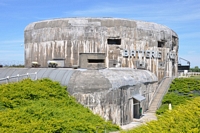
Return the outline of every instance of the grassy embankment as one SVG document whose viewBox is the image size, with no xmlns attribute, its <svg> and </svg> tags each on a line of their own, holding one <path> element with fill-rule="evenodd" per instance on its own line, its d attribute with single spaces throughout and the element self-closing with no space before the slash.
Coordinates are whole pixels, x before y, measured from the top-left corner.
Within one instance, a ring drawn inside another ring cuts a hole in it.
<svg viewBox="0 0 200 133">
<path fill-rule="evenodd" d="M 121 132 L 128 133 L 171 133 L 169 132 L 176 133 L 199 133 L 200 131 L 200 97 L 198 97 L 191 100 L 192 101 L 187 101 L 186 103 L 181 105 L 177 105 L 176 109 L 174 109 L 170 111 L 168 110 L 163 114 L 159 117 L 157 121 L 152 121 L 146 124 L 129 131 L 123 131 Z"/>
<path fill-rule="evenodd" d="M 175 79 L 170 86 L 168 93 L 164 96 L 161 107 L 157 112 L 158 116 L 158 120 L 156 121 L 152 121 L 146 124 L 132 130 L 128 131 L 128 133 L 142 133 L 140 132 L 149 133 L 172 132 L 177 133 L 181 132 L 188 133 L 188 132 L 199 133 L 200 131 L 200 79 L 197 77 L 193 77 L 191 78 L 187 78 Z M 171 103 L 173 108 L 173 110 L 168 110 L 168 104 Z M 122 131 L 125 132 L 127 131 Z"/>
<path fill-rule="evenodd" d="M 60 86 L 60 84 L 56 82 L 53 82 L 47 79 L 32 81 L 29 79 L 27 79 L 17 83 L 13 83 L 2 85 L 0 85 L 0 132 L 7 133 L 16 132 L 14 133 L 31 132 L 39 133 L 48 132 L 60 133 L 63 132 L 69 133 L 88 132 L 92 133 L 98 131 L 98 133 L 106 131 L 114 131 L 119 129 L 119 126 L 114 125 L 110 122 L 106 122 L 99 116 L 92 113 L 88 108 L 84 108 L 83 106 L 76 102 L 74 98 L 70 96 L 64 87 Z"/>
<path fill-rule="evenodd" d="M 194 77 L 190 78 L 180 78 L 174 79 L 174 80 L 170 86 L 170 87 L 167 94 L 164 97 L 162 101 L 162 104 L 160 108 L 156 113 L 159 115 L 166 111 L 168 108 L 168 104 L 171 103 L 173 108 L 174 108 L 178 105 L 186 103 L 187 100 L 190 100 L 198 96 L 200 96 L 200 79 L 197 78 L 199 77 Z"/>
</svg>

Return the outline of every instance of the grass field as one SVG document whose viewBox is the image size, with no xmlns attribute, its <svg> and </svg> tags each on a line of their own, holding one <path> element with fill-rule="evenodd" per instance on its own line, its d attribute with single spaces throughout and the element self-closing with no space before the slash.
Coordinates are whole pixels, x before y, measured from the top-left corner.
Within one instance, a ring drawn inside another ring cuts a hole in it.
<svg viewBox="0 0 200 133">
<path fill-rule="evenodd" d="M 168 108 L 168 104 L 171 103 L 173 108 L 180 104 L 184 104 L 187 100 L 190 100 L 196 97 L 200 96 L 200 80 L 199 78 L 195 76 L 196 77 L 186 78 L 178 78 L 173 80 L 171 84 L 167 94 L 163 98 L 161 107 L 158 109 L 156 113 L 159 115 L 165 112 Z"/>
</svg>

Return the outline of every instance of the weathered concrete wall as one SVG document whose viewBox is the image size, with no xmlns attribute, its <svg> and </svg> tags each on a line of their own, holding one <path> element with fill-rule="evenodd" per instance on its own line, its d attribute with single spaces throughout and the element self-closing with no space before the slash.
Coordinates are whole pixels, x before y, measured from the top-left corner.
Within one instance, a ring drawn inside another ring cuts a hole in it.
<svg viewBox="0 0 200 133">
<path fill-rule="evenodd" d="M 152 99 L 153 95 L 156 90 L 156 83 L 157 79 L 155 75 L 149 71 L 143 70 L 123 69 L 119 69 L 115 68 L 113 69 L 92 70 L 82 71 L 78 71 L 74 72 L 69 82 L 67 91 L 76 98 L 79 102 L 85 106 L 90 108 L 94 113 L 98 114 L 107 120 L 111 120 L 114 123 L 121 125 L 127 124 L 133 121 L 134 115 L 134 111 L 139 112 L 139 106 L 145 111 L 147 110 Z M 133 97 L 137 94 L 143 96 L 145 100 L 136 103 Z M 138 104 L 138 109 L 133 109 L 136 108 L 133 104 Z"/>
<path fill-rule="evenodd" d="M 138 117 L 140 106 L 143 110 L 143 112 L 147 110 L 151 101 L 156 90 L 157 82 L 157 77 L 152 73 L 146 70 L 137 70 L 129 68 L 115 68 L 96 70 L 77 69 L 65 68 L 0 68 L 0 79 L 9 76 L 16 76 L 16 78 L 9 79 L 9 82 L 16 82 L 25 78 L 28 76 L 17 77 L 17 75 L 21 75 L 29 73 L 37 73 L 37 75 L 28 75 L 32 79 L 36 79 L 49 78 L 55 81 L 59 82 L 63 85 L 67 86 L 67 91 L 76 98 L 78 102 L 91 109 L 94 113 L 98 114 L 107 120 L 111 120 L 114 123 L 123 125 L 132 122 L 133 118 Z M 138 101 L 133 96 L 138 95 L 145 97 L 144 101 Z M 0 84 L 8 81 L 4 80 L 5 81 L 0 81 Z"/>
<path fill-rule="evenodd" d="M 112 67 L 125 67 L 150 70 L 152 72 L 160 79 L 164 76 L 172 76 L 177 74 L 178 43 L 178 36 L 174 31 L 165 26 L 154 23 L 148 22 L 130 20 L 110 18 L 68 18 L 64 19 L 59 19 L 36 22 L 29 25 L 25 28 L 25 66 L 30 68 L 32 60 L 40 63 L 42 67 L 47 67 L 47 61 L 56 58 L 61 58 L 65 60 L 65 67 L 80 66 L 79 55 L 81 53 L 105 53 L 105 67 L 109 68 Z M 119 42 L 108 44 L 110 43 L 108 39 L 117 41 Z"/>
<path fill-rule="evenodd" d="M 80 57 L 79 60 L 79 64 L 80 68 L 90 69 L 94 69 L 96 68 L 100 69 L 101 67 L 101 69 L 105 68 L 105 53 L 80 53 L 79 56 Z M 96 66 L 97 64 L 98 66 L 98 67 Z"/>
</svg>

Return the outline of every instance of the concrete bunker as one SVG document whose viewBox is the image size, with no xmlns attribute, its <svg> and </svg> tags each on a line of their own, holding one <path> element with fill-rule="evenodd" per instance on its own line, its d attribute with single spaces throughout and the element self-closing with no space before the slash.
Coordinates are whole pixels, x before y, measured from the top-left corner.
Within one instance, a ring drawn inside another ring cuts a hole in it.
<svg viewBox="0 0 200 133">
<path fill-rule="evenodd" d="M 138 94 L 132 96 L 133 100 L 133 110 L 134 108 L 133 113 L 133 118 L 140 118 L 142 114 L 140 113 L 142 113 L 142 109 L 140 104 L 144 99 L 145 101 L 145 97 Z"/>
<path fill-rule="evenodd" d="M 110 69 L 91 70 L 83 71 L 75 71 L 69 81 L 68 88 L 69 93 L 75 97 L 78 101 L 85 106 L 90 108 L 94 113 L 101 115 L 104 119 L 114 121 L 112 122 L 120 125 L 124 125 L 132 122 L 134 118 L 139 118 L 143 112 L 147 110 L 152 99 L 153 95 L 156 90 L 157 80 L 156 76 L 152 73 L 148 71 L 144 70 L 123 69 L 117 68 Z M 142 112 L 139 110 L 142 109 Z"/>
<path fill-rule="evenodd" d="M 107 41 L 108 45 L 121 45 L 121 39 L 117 38 L 111 38 L 107 39 Z"/>
<path fill-rule="evenodd" d="M 58 79 L 62 82 L 67 81 L 68 91 L 72 95 L 83 105 L 90 108 L 93 112 L 98 114 L 107 120 L 110 120 L 117 124 L 122 125 L 127 124 L 133 121 L 133 118 L 139 118 L 144 111 L 148 110 L 149 106 L 150 105 L 157 88 L 157 81 L 161 82 L 164 78 L 178 75 L 177 74 L 178 61 L 178 35 L 172 30 L 165 26 L 156 23 L 114 18 L 63 18 L 32 23 L 27 26 L 24 33 L 25 39 L 25 67 L 31 67 L 31 62 L 34 61 L 38 62 L 43 67 L 48 67 L 49 62 L 53 61 L 57 63 L 59 67 L 64 67 L 63 72 L 67 68 L 72 69 L 64 75 L 63 79 Z M 59 75 L 63 75 L 59 70 Z M 54 60 L 59 58 L 63 60 Z"/>
<path fill-rule="evenodd" d="M 160 48 L 164 48 L 165 44 L 165 41 L 158 41 L 158 47 Z"/>
<path fill-rule="evenodd" d="M 80 68 L 91 69 L 101 69 L 105 68 L 105 53 L 80 53 L 79 55 L 80 59 L 79 62 Z"/>
<path fill-rule="evenodd" d="M 170 76 L 178 74 L 178 41 L 178 35 L 174 31 L 167 27 L 156 23 L 132 20 L 113 18 L 65 18 L 61 19 L 46 20 L 39 22 L 35 22 L 28 25 L 25 29 L 24 35 L 25 37 L 25 67 L 31 67 L 31 62 L 34 61 L 38 62 L 43 67 L 49 67 L 47 62 L 57 58 L 62 58 L 64 63 L 60 67 L 70 68 L 75 66 L 78 68 L 84 68 L 91 67 L 91 62 L 99 62 L 100 66 L 96 64 L 97 68 L 105 64 L 105 68 L 117 68 L 126 67 L 136 69 L 144 69 L 153 72 L 158 78 L 160 80 L 166 76 Z M 88 63 L 83 63 L 84 54 L 99 54 L 103 53 L 106 54 L 104 58 L 89 59 L 84 62 Z M 162 68 L 158 62 L 164 62 Z"/>
</svg>

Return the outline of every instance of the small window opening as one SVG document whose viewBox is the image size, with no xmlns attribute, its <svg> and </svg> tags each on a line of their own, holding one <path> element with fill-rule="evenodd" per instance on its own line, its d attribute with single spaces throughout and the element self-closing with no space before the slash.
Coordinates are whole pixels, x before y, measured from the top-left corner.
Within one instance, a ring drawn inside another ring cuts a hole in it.
<svg viewBox="0 0 200 133">
<path fill-rule="evenodd" d="M 104 59 L 88 59 L 88 63 L 104 63 Z"/>
<path fill-rule="evenodd" d="M 163 48 L 164 46 L 164 42 L 158 41 L 158 47 L 159 47 Z"/>
<path fill-rule="evenodd" d="M 173 67 L 175 63 L 173 62 L 175 61 L 172 61 L 172 65 Z"/>
<path fill-rule="evenodd" d="M 121 45 L 121 39 L 107 39 L 107 43 L 110 45 Z"/>
</svg>

